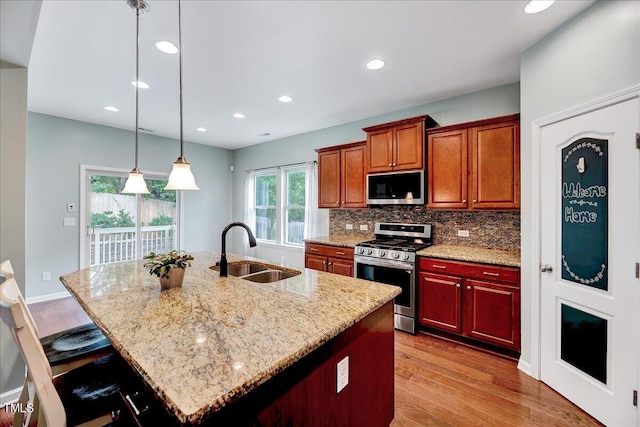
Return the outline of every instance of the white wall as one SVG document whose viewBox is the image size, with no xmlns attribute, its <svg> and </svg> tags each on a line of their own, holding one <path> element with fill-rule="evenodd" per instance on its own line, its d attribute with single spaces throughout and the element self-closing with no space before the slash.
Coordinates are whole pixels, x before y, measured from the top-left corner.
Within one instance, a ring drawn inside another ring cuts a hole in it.
<svg viewBox="0 0 640 427">
<path fill-rule="evenodd" d="M 36 113 L 29 113 L 27 154 L 26 298 L 36 298 L 65 291 L 57 277 L 79 268 L 79 216 L 82 210 L 80 204 L 80 164 L 130 170 L 133 166 L 134 134 L 129 131 Z M 200 191 L 182 191 L 184 200 L 182 249 L 194 251 L 219 248 L 222 228 L 231 218 L 232 183 L 230 169 L 232 151 L 199 144 L 185 143 L 185 155 L 190 163 Z M 139 165 L 141 171 L 170 172 L 173 163 L 179 154 L 179 141 L 145 134 L 140 134 Z M 63 227 L 63 217 L 76 217 L 76 227 Z M 66 204 L 74 201 L 79 208 L 75 213 L 66 212 Z M 51 271 L 52 281 L 40 281 L 43 271 Z"/>
<path fill-rule="evenodd" d="M 519 86 L 518 82 L 497 87 L 402 110 L 303 134 L 280 139 L 248 147 L 234 151 L 233 161 L 235 166 L 233 181 L 234 195 L 240 195 L 233 200 L 233 219 L 242 221 L 244 213 L 244 188 L 245 170 L 313 160 L 317 160 L 317 154 L 313 149 L 364 140 L 367 136 L 361 128 L 425 114 L 431 115 L 440 125 L 445 125 L 516 113 L 520 109 Z M 279 262 L 282 255 L 287 263 L 302 262 L 302 248 L 290 261 L 291 253 L 278 251 L 273 248 L 264 249 L 259 247 L 255 256 L 269 255 L 265 258 Z M 328 209 L 320 209 L 321 213 L 319 235 L 328 235 Z M 230 246 L 232 252 L 243 253 L 241 233 L 236 231 Z"/>
<path fill-rule="evenodd" d="M 19 285 L 24 293 L 25 263 L 25 206 L 27 113 L 27 69 L 2 62 L 0 68 L 0 167 L 1 172 L 0 186 L 0 260 L 10 259 Z M 15 344 L 7 327 L 3 323 L 0 327 L 0 359 L 2 363 L 2 369 L 0 373 L 0 395 L 21 386 L 24 380 L 24 365 Z M 6 403 L 3 398 L 0 403 Z"/>
<path fill-rule="evenodd" d="M 640 83 L 640 1 L 607 1 L 598 2 L 556 31 L 523 52 L 521 58 L 521 181 L 522 195 L 521 214 L 522 238 L 521 242 L 522 256 L 522 362 L 531 363 L 531 340 L 538 337 L 531 337 L 531 273 L 538 268 L 534 264 L 535 254 L 531 253 L 532 241 L 532 205 L 530 196 L 532 191 L 532 169 L 537 166 L 531 162 L 532 155 L 531 122 L 544 117 L 633 86 Z"/>
</svg>

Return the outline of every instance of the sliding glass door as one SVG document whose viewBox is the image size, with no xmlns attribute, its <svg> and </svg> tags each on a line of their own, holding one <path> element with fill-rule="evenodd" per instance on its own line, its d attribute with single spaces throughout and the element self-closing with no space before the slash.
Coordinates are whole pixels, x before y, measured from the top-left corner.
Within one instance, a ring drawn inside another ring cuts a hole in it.
<svg viewBox="0 0 640 427">
<path fill-rule="evenodd" d="M 86 229 L 82 241 L 84 257 L 81 257 L 82 268 L 95 265 L 138 259 L 152 252 L 165 253 L 177 248 L 178 201 L 177 191 L 163 190 L 167 182 L 166 177 L 144 177 L 151 194 L 121 194 L 128 173 L 112 171 L 86 169 L 86 188 L 83 209 L 84 222 Z"/>
</svg>

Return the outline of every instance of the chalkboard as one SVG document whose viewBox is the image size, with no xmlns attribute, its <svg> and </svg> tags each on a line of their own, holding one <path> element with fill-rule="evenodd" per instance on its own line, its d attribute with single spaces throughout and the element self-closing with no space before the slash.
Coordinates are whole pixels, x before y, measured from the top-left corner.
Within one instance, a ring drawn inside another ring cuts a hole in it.
<svg viewBox="0 0 640 427">
<path fill-rule="evenodd" d="M 604 290 L 608 290 L 608 140 L 581 137 L 562 150 L 562 250 L 562 279 Z"/>
</svg>

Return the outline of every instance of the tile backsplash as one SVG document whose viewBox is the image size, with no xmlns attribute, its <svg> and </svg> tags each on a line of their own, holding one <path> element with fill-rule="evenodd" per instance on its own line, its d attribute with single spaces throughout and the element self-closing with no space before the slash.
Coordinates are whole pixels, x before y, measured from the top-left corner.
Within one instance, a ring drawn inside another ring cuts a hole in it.
<svg viewBox="0 0 640 427">
<path fill-rule="evenodd" d="M 433 244 L 442 244 L 493 249 L 520 251 L 520 211 L 478 211 L 428 210 L 423 206 L 382 206 L 365 209 L 330 209 L 330 235 L 354 235 L 369 239 L 374 235 L 375 222 L 396 222 L 433 224 Z M 458 237 L 458 230 L 465 230 L 469 231 L 469 237 Z M 346 230 L 346 224 L 352 224 L 353 230 Z M 366 225 L 368 229 L 364 231 L 359 230 L 361 225 Z"/>
</svg>

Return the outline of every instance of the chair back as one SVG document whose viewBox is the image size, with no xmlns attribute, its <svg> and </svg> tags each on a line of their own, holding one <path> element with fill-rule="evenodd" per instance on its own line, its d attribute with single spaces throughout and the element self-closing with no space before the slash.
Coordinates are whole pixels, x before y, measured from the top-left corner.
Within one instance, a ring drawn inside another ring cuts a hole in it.
<svg viewBox="0 0 640 427">
<path fill-rule="evenodd" d="M 0 283 L 4 282 L 6 279 L 13 278 L 14 276 L 14 271 L 12 267 L 11 263 L 9 260 L 5 260 L 0 263 Z"/>
<path fill-rule="evenodd" d="M 35 322 L 23 296 L 18 287 L 16 282 L 15 289 L 11 291 L 16 294 L 15 297 L 20 301 L 24 308 L 26 313 L 26 321 L 30 322 L 31 326 L 35 331 L 37 336 L 39 336 L 38 328 Z M 0 265 L 0 284 L 9 279 L 15 279 L 14 275 L 14 271 L 11 264 L 10 260 L 4 260 Z"/>
<path fill-rule="evenodd" d="M 34 386 L 40 408 L 48 427 L 66 427 L 66 416 L 64 407 L 52 381 L 52 371 L 38 337 L 36 329 L 15 279 L 11 276 L 0 285 L 0 316 L 2 320 L 9 328 L 13 336 L 27 366 L 27 373 Z"/>
</svg>

